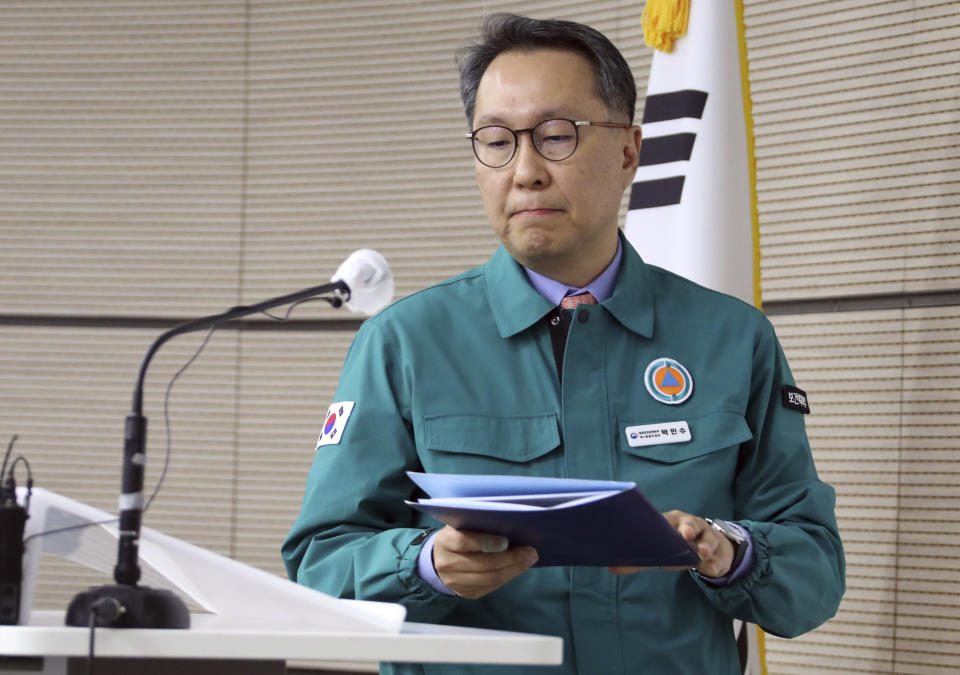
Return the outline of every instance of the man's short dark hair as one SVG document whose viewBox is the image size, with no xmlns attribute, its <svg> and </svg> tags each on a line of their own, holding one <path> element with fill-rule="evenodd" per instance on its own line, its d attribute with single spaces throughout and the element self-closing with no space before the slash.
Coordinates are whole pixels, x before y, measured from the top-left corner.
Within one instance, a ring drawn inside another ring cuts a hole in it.
<svg viewBox="0 0 960 675">
<path fill-rule="evenodd" d="M 478 41 L 459 50 L 456 58 L 460 74 L 461 95 L 468 124 L 473 122 L 476 95 L 481 78 L 492 61 L 502 52 L 553 49 L 573 51 L 585 57 L 591 64 L 594 74 L 594 92 L 614 115 L 621 115 L 633 123 L 636 98 L 636 88 L 632 73 L 622 54 L 602 33 L 586 25 L 564 20 L 539 20 L 507 13 L 495 13 L 484 18 Z"/>
</svg>

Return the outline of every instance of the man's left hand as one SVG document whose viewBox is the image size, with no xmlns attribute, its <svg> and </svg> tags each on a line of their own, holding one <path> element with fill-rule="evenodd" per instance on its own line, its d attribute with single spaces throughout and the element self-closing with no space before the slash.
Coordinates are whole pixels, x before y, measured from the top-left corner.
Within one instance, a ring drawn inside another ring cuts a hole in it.
<svg viewBox="0 0 960 675">
<path fill-rule="evenodd" d="M 687 541 L 693 544 L 701 558 L 700 562 L 695 568 L 699 573 L 709 577 L 722 577 L 729 573 L 734 555 L 733 545 L 727 538 L 718 532 L 703 519 L 677 510 L 664 513 L 664 516 Z M 629 574 L 655 568 L 645 567 L 609 567 L 610 571 L 617 574 Z M 676 570 L 689 569 L 685 567 L 669 567 L 661 569 Z"/>
</svg>

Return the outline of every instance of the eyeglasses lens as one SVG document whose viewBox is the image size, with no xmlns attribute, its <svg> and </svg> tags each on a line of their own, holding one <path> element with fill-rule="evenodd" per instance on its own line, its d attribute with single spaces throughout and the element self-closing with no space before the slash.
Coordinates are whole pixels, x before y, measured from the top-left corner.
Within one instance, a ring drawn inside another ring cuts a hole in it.
<svg viewBox="0 0 960 675">
<path fill-rule="evenodd" d="M 572 155 L 577 146 L 577 130 L 574 124 L 566 120 L 547 120 L 540 123 L 530 131 L 534 146 L 540 155 L 550 160 L 557 161 L 565 159 Z M 516 149 L 516 137 L 513 131 L 504 127 L 488 126 L 477 130 L 474 134 L 474 147 L 477 158 L 485 165 L 496 168 L 506 165 L 512 159 Z"/>
</svg>

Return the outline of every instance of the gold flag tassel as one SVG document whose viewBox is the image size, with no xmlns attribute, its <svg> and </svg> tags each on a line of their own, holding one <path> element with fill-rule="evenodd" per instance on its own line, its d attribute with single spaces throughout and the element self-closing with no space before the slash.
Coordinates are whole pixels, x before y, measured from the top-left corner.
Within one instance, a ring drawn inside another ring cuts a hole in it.
<svg viewBox="0 0 960 675">
<path fill-rule="evenodd" d="M 690 0 L 647 0 L 642 17 L 642 25 L 645 42 L 649 46 L 668 53 L 672 51 L 675 41 L 686 34 L 689 18 Z"/>
</svg>

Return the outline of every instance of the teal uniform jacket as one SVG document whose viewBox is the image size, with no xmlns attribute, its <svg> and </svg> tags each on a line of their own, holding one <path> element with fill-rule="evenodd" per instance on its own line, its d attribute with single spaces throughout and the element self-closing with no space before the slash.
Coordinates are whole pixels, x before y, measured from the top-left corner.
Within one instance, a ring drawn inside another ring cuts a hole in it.
<svg viewBox="0 0 960 675">
<path fill-rule="evenodd" d="M 599 306 L 580 307 L 568 334 L 562 380 L 558 377 L 545 316 L 554 308 L 529 284 L 522 269 L 501 246 L 487 264 L 400 300 L 362 325 L 345 360 L 336 400 L 356 402 L 338 444 L 319 446 L 307 482 L 302 509 L 281 550 L 290 579 L 337 597 L 398 602 L 408 609 L 408 620 L 557 635 L 564 640 L 564 664 L 559 667 L 382 664 L 382 672 L 431 673 L 739 674 L 731 617 L 756 623 L 772 634 L 790 637 L 809 631 L 834 615 L 844 590 L 844 555 L 834 518 L 834 489 L 818 480 L 805 432 L 803 415 L 781 403 L 781 386 L 795 384 L 770 322 L 756 308 L 644 263 L 627 242 L 613 295 Z M 602 567 L 534 567 L 478 601 L 442 595 L 419 577 L 416 567 L 424 529 L 443 525 L 403 504 L 417 492 L 404 471 L 506 474 L 634 481 L 657 508 L 736 521 L 752 534 L 756 561 L 753 570 L 726 588 L 712 588 L 691 572 L 648 571 L 619 577 Z M 644 373 L 650 363 L 665 356 L 682 364 L 693 380 L 692 396 L 677 406 L 660 402 L 647 390 Z M 631 447 L 625 429 L 633 425 L 687 421 L 692 439 L 685 443 Z"/>
</svg>

